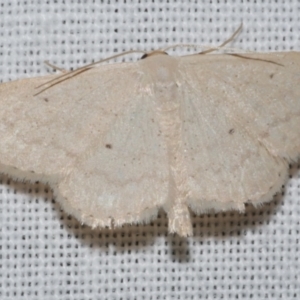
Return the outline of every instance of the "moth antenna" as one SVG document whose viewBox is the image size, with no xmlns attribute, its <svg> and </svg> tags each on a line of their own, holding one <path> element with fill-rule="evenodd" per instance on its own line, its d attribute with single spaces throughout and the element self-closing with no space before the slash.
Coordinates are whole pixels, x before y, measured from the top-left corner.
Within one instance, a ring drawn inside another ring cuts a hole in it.
<svg viewBox="0 0 300 300">
<path fill-rule="evenodd" d="M 53 69 L 57 71 L 60 71 L 62 73 L 66 73 L 69 71 L 67 70 L 66 70 L 55 65 L 50 63 L 49 61 L 44 61 L 44 64 Z"/>
<path fill-rule="evenodd" d="M 130 50 L 122 53 L 117 54 L 101 60 L 88 64 L 84 66 L 71 71 L 67 71 L 63 74 L 38 86 L 37 85 L 36 89 L 46 86 L 45 88 L 33 95 L 35 96 L 42 93 L 43 92 L 57 84 L 58 84 L 66 80 L 84 72 L 90 69 L 94 66 L 110 60 L 113 59 L 123 56 L 135 53 L 140 53 L 145 54 L 146 52 L 144 51 L 134 50 Z M 46 64 L 50 65 L 50 66 L 55 68 L 53 69 L 58 69 L 53 65 L 47 62 Z"/>
<path fill-rule="evenodd" d="M 222 48 L 233 40 L 234 40 L 237 35 L 241 32 L 243 25 L 243 23 L 241 23 L 237 30 L 231 35 L 231 37 L 224 41 L 220 46 L 206 50 L 198 53 L 199 54 L 206 54 L 217 50 L 221 48 Z"/>
<path fill-rule="evenodd" d="M 203 48 L 209 48 L 206 50 L 202 51 L 196 54 L 204 54 L 212 52 L 218 50 L 222 48 L 233 40 L 234 40 L 237 35 L 241 32 L 243 25 L 243 23 L 241 23 L 237 30 L 226 40 L 220 45 L 212 48 L 211 46 L 200 46 Z M 170 49 L 174 49 L 178 47 L 189 47 L 187 48 L 197 47 L 197 45 L 193 44 L 174 44 L 176 45 L 169 46 L 165 48 L 161 49 L 161 51 L 167 51 Z"/>
</svg>

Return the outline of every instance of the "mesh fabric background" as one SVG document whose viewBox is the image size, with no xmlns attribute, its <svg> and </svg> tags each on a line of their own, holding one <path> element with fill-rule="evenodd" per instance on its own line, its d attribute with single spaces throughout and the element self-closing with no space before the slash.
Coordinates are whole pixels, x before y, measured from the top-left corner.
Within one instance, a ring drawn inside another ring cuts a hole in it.
<svg viewBox="0 0 300 300">
<path fill-rule="evenodd" d="M 50 190 L 39 184 L 32 185 L 13 182 L 6 176 L 1 176 L 0 195 L 1 226 L 0 231 L 0 299 L 222 299 L 300 299 L 300 291 L 299 231 L 300 201 L 300 177 L 299 166 L 293 165 L 290 170 L 290 178 L 280 194 L 271 202 L 257 209 L 248 205 L 245 215 L 233 212 L 206 215 L 193 217 L 194 237 L 184 239 L 167 234 L 167 220 L 163 213 L 150 225 L 125 227 L 114 231 L 104 230 L 91 230 L 63 212 L 53 198 Z M 279 51 L 300 50 L 300 2 L 296 0 L 276 1 L 247 1 L 239 0 L 217 1 L 82 1 L 0 0 L 0 80 L 4 81 L 50 73 L 43 62 L 47 60 L 66 69 L 74 68 L 110 55 L 131 49 L 149 50 L 177 43 L 193 43 L 201 45 L 217 45 L 231 35 L 243 20 L 244 30 L 230 46 L 255 51 Z"/>
</svg>

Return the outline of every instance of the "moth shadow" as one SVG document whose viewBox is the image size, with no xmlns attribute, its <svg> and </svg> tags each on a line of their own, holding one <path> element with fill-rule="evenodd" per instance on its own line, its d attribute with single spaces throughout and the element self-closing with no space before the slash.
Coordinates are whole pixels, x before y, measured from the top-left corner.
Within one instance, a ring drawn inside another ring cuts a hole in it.
<svg viewBox="0 0 300 300">
<path fill-rule="evenodd" d="M 193 232 L 194 236 L 190 238 L 183 238 L 176 235 L 168 234 L 168 223 L 166 214 L 161 211 L 158 215 L 157 219 L 148 224 L 134 225 L 127 225 L 119 228 L 109 229 L 104 228 L 100 229 L 92 229 L 88 226 L 82 225 L 73 217 L 66 214 L 55 200 L 49 187 L 40 183 L 31 184 L 13 181 L 6 176 L 0 176 L 0 183 L 8 185 L 13 193 L 24 192 L 31 199 L 44 198 L 48 201 L 52 202 L 51 206 L 60 222 L 61 230 L 66 230 L 83 244 L 96 249 L 106 249 L 112 245 L 115 252 L 128 253 L 140 251 L 157 251 L 156 255 L 160 255 L 162 251 L 168 252 L 172 260 L 179 262 L 187 262 L 191 260 L 191 246 L 196 244 L 213 243 L 223 243 L 225 240 L 238 237 L 242 237 L 249 230 L 254 231 L 258 229 L 264 224 L 269 223 L 271 218 L 275 215 L 283 200 L 283 196 L 288 186 L 288 182 L 278 194 L 269 202 L 257 207 L 251 205 L 247 205 L 244 213 L 233 211 L 221 213 L 211 213 L 203 215 L 196 215 L 192 213 Z M 290 178 L 296 177 L 299 172 L 299 165 L 294 164 L 290 168 Z M 149 246 L 155 246 L 160 245 L 156 250 L 149 250 Z"/>
<path fill-rule="evenodd" d="M 191 245 L 209 243 L 223 243 L 225 240 L 238 237 L 242 237 L 248 230 L 253 231 L 257 230 L 264 224 L 269 223 L 271 218 L 275 215 L 278 208 L 282 203 L 284 193 L 283 191 L 275 196 L 271 201 L 259 207 L 255 207 L 251 205 L 246 205 L 245 212 L 241 213 L 235 211 L 220 213 L 213 213 L 202 215 L 198 215 L 192 214 L 193 232 L 195 236 L 188 238 L 183 238 L 177 235 L 168 233 L 168 222 L 166 214 L 161 211 L 156 219 L 149 224 L 139 225 L 126 225 L 120 228 L 108 229 L 92 229 L 87 226 L 83 226 L 74 218 L 66 215 L 64 212 L 60 211 L 60 219 L 64 226 L 84 244 L 92 248 L 99 248 L 106 249 L 112 245 L 116 253 L 127 253 L 149 251 L 158 251 L 154 254 L 160 255 L 162 251 L 169 253 L 171 260 L 178 262 L 189 262 L 194 255 L 191 252 Z M 149 250 L 155 245 L 155 250 Z"/>
<path fill-rule="evenodd" d="M 157 219 L 148 224 L 140 225 L 127 225 L 120 228 L 110 229 L 92 229 L 86 226 L 82 226 L 72 217 L 63 218 L 65 226 L 71 230 L 84 243 L 90 245 L 90 247 L 107 248 L 109 245 L 114 247 L 115 252 L 128 253 L 140 251 L 157 251 L 156 255 L 160 255 L 162 251 L 168 252 L 172 260 L 178 262 L 189 262 L 194 255 L 191 251 L 192 245 L 199 244 L 212 243 L 216 244 L 223 243 L 229 239 L 241 238 L 250 231 L 254 232 L 258 230 L 264 225 L 270 223 L 283 203 L 285 194 L 289 186 L 287 181 L 280 191 L 268 202 L 256 207 L 247 203 L 244 213 L 235 211 L 212 213 L 201 215 L 196 215 L 192 213 L 193 230 L 194 236 L 189 238 L 183 238 L 173 234 L 168 234 L 168 223 L 167 216 L 162 210 L 158 215 Z M 289 178 L 299 176 L 299 164 L 293 164 L 289 170 Z M 153 245 L 160 246 L 155 250 L 149 250 Z M 213 252 L 214 246 L 211 247 Z"/>
<path fill-rule="evenodd" d="M 229 239 L 235 239 L 241 237 L 249 231 L 256 231 L 264 224 L 269 223 L 271 218 L 275 215 L 278 208 L 283 202 L 283 193 L 279 193 L 274 197 L 272 201 L 256 208 L 251 205 L 247 205 L 244 213 L 240 213 L 235 211 L 220 213 L 213 213 L 202 215 L 198 215 L 192 214 L 193 232 L 195 236 L 188 238 L 183 238 L 175 234 L 168 234 L 167 216 L 164 212 L 160 212 L 157 219 L 148 224 L 142 225 L 126 225 L 119 228 L 109 229 L 105 228 L 99 229 L 92 229 L 88 226 L 82 225 L 74 218 L 66 215 L 63 211 L 59 210 L 60 220 L 63 225 L 67 230 L 84 244 L 89 247 L 104 250 L 112 246 L 115 253 L 133 253 L 147 251 L 153 252 L 157 255 L 161 255 L 163 251 L 169 254 L 171 260 L 184 263 L 190 261 L 194 255 L 191 251 L 193 245 L 198 244 L 212 244 L 212 252 L 216 244 L 223 243 Z"/>
</svg>

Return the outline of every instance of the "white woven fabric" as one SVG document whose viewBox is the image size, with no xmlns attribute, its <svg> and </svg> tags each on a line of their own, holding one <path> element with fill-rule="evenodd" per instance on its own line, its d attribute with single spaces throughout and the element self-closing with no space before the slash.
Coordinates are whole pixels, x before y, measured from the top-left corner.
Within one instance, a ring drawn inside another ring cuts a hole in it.
<svg viewBox="0 0 300 300">
<path fill-rule="evenodd" d="M 259 208 L 248 207 L 245 214 L 231 213 L 193 217 L 194 237 L 186 239 L 168 235 L 166 218 L 164 213 L 151 225 L 126 227 L 114 231 L 89 229 L 65 214 L 45 186 L 16 183 L 3 176 L 0 187 L 0 299 L 7 299 L 213 299 L 300 299 L 300 177 L 299 166 L 295 165 L 291 167 L 291 178 L 283 189 L 282 195 L 276 196 L 273 201 Z M 49 73 L 43 61 L 48 60 L 61 68 L 69 69 L 130 49 L 149 50 L 178 43 L 192 43 L 202 45 L 217 45 L 231 35 L 243 20 L 244 28 L 242 32 L 230 46 L 255 51 L 300 50 L 300 0 L 260 1 L 229 0 L 225 1 L 102 1 L 84 0 L 62 1 L 20 0 L 0 0 L 0 82 Z"/>
</svg>

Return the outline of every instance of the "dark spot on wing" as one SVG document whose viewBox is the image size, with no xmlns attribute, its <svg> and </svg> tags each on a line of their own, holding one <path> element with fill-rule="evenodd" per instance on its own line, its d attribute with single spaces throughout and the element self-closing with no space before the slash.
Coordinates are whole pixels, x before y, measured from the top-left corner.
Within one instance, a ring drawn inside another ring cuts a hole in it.
<svg viewBox="0 0 300 300">
<path fill-rule="evenodd" d="M 269 75 L 269 76 L 271 80 L 274 76 L 274 73 L 272 73 Z"/>
<path fill-rule="evenodd" d="M 45 98 L 42 99 L 46 102 L 49 102 L 49 99 L 45 97 Z"/>
<path fill-rule="evenodd" d="M 112 149 L 112 144 L 107 144 L 104 146 L 108 149 Z"/>
<path fill-rule="evenodd" d="M 233 129 L 232 127 L 228 132 L 229 134 L 233 134 L 235 131 L 234 127 Z"/>
</svg>

